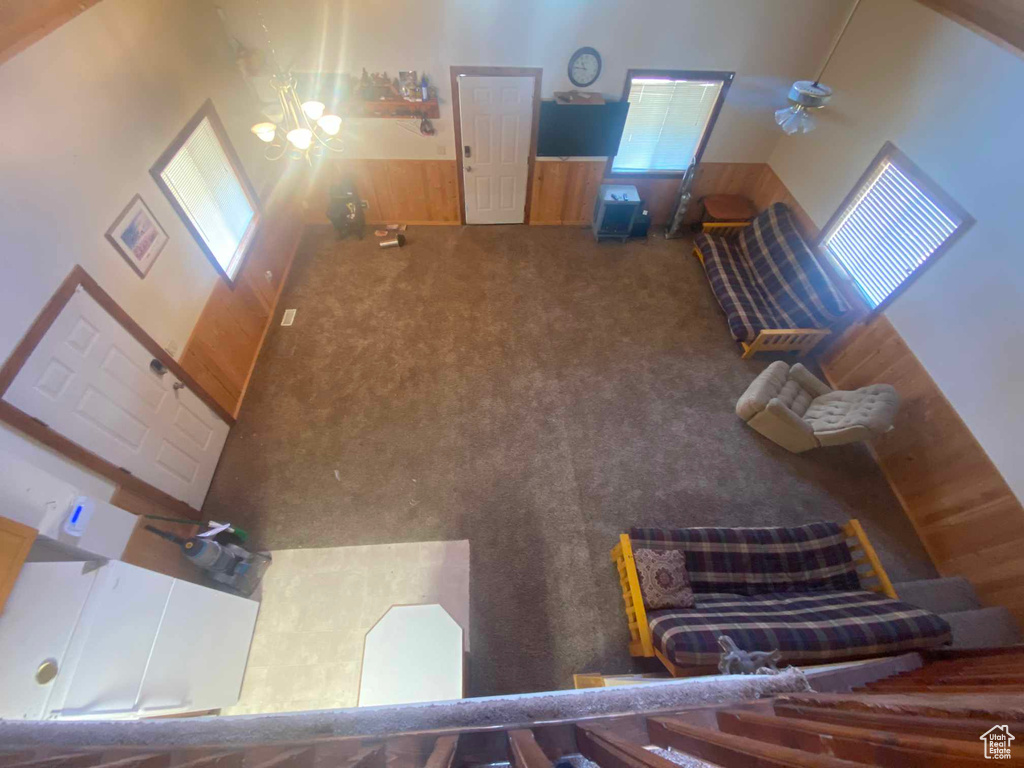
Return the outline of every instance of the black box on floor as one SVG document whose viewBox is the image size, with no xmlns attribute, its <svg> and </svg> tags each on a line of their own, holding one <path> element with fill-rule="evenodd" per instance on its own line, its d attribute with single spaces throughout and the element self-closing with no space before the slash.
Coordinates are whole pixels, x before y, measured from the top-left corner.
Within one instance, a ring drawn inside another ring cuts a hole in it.
<svg viewBox="0 0 1024 768">
<path fill-rule="evenodd" d="M 610 185 L 602 184 L 596 199 L 593 220 L 593 232 L 597 241 L 610 237 L 616 237 L 624 242 L 631 236 L 635 218 L 641 207 L 641 202 L 635 186 L 629 185 Z"/>
<path fill-rule="evenodd" d="M 645 205 L 643 200 L 641 201 L 639 209 L 635 215 L 633 225 L 630 233 L 632 237 L 637 237 L 646 238 L 648 234 L 651 222 L 650 211 Z"/>
</svg>

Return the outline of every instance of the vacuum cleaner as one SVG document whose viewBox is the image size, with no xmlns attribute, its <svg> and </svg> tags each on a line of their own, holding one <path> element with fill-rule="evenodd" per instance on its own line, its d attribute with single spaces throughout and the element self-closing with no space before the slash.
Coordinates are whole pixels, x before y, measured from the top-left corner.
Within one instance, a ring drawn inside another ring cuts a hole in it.
<svg viewBox="0 0 1024 768">
<path fill-rule="evenodd" d="M 230 533 L 224 536 L 220 533 L 213 537 L 194 536 L 185 538 L 147 524 L 145 529 L 179 546 L 184 556 L 207 575 L 210 580 L 226 590 L 248 598 L 255 590 L 273 559 L 266 553 L 252 553 L 235 543 L 237 537 Z"/>
</svg>

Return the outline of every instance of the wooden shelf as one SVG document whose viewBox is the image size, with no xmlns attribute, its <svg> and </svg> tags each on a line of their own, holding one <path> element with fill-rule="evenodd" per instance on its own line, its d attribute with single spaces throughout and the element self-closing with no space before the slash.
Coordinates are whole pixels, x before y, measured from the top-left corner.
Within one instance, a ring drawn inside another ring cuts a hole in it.
<svg viewBox="0 0 1024 768">
<path fill-rule="evenodd" d="M 439 102 L 435 99 L 424 101 L 392 100 L 364 101 L 349 100 L 336 103 L 335 108 L 341 117 L 392 118 L 404 119 L 425 117 L 435 119 L 440 117 Z"/>
<path fill-rule="evenodd" d="M 369 91 L 365 93 L 355 80 L 342 73 L 295 73 L 300 99 L 315 98 L 325 104 L 327 113 L 336 114 L 344 118 L 375 118 L 414 119 L 423 117 L 434 119 L 441 117 L 437 97 L 426 101 L 412 101 L 404 99 L 389 86 L 370 86 Z M 365 99 L 360 97 L 371 94 L 386 98 Z"/>
</svg>

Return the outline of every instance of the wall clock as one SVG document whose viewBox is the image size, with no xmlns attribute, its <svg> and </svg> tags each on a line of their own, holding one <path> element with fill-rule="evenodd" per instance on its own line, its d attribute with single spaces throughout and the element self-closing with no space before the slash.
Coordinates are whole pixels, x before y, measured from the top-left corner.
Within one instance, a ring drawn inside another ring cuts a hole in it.
<svg viewBox="0 0 1024 768">
<path fill-rule="evenodd" d="M 591 47 L 582 47 L 572 54 L 568 67 L 568 75 L 571 82 L 578 87 L 590 87 L 600 76 L 602 65 L 601 57 L 597 50 Z"/>
</svg>

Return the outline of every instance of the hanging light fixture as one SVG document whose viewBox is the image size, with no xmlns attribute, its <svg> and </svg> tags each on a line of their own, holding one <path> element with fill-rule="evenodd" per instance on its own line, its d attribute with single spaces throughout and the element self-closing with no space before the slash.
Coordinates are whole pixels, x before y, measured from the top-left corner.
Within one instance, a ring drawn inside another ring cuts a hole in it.
<svg viewBox="0 0 1024 768">
<path fill-rule="evenodd" d="M 816 127 L 813 111 L 825 107 L 832 95 L 832 90 L 819 82 L 805 81 L 795 81 L 790 90 L 789 95 L 790 106 L 776 111 L 775 116 L 776 122 L 786 134 L 807 133 Z"/>
<path fill-rule="evenodd" d="M 277 160 L 285 156 L 295 159 L 304 159 L 309 163 L 315 158 L 322 157 L 326 152 L 341 153 L 344 149 L 343 142 L 338 135 L 341 129 L 342 117 L 326 113 L 325 103 L 314 100 L 301 101 L 297 91 L 297 80 L 291 72 L 284 73 L 280 67 L 262 13 L 257 2 L 257 12 L 276 71 L 270 81 L 277 94 L 279 103 L 274 115 L 275 122 L 260 122 L 252 126 L 251 131 L 255 136 L 268 145 L 265 151 L 265 157 L 270 160 Z"/>
<path fill-rule="evenodd" d="M 845 22 L 833 44 L 829 54 L 817 77 L 813 82 L 805 80 L 796 81 L 791 88 L 788 95 L 790 106 L 775 111 L 775 121 L 787 135 L 811 132 L 816 126 L 814 112 L 826 106 L 832 95 L 832 89 L 820 82 L 823 75 L 862 0 L 856 0 Z"/>
</svg>

